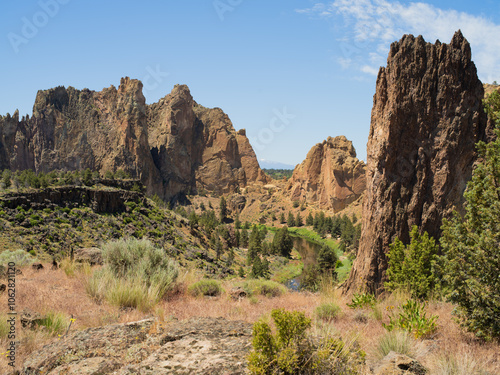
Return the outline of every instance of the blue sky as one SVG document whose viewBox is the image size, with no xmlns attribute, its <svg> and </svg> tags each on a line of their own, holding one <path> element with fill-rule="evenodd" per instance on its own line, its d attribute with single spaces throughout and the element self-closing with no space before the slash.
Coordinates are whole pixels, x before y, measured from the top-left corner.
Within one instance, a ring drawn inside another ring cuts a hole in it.
<svg viewBox="0 0 500 375">
<path fill-rule="evenodd" d="M 405 33 L 422 34 L 427 41 L 449 42 L 454 31 L 460 28 L 470 42 L 480 78 L 485 82 L 500 81 L 500 2 L 491 0 L 470 2 L 466 0 L 422 2 L 375 0 L 341 0 L 322 2 L 303 0 L 184 0 L 109 1 L 81 0 L 26 0 L 21 1 L 3 1 L 0 7 L 0 114 L 13 113 L 17 107 L 21 114 L 31 114 L 37 90 L 63 85 L 96 90 L 119 84 L 120 77 L 127 76 L 144 80 L 147 103 L 153 103 L 170 92 L 175 83 L 187 84 L 196 102 L 208 107 L 220 107 L 230 116 L 236 129 L 245 128 L 259 158 L 293 164 L 300 163 L 313 145 L 331 136 L 344 135 L 353 142 L 360 158 L 365 159 L 376 73 L 385 63 L 390 44 Z"/>
</svg>

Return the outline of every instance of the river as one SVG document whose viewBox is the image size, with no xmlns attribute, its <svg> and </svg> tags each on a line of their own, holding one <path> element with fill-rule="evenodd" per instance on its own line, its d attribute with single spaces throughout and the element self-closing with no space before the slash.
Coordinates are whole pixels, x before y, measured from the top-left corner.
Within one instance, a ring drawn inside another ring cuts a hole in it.
<svg viewBox="0 0 500 375">
<path fill-rule="evenodd" d="M 298 251 L 302 259 L 305 268 L 309 265 L 313 265 L 317 263 L 317 256 L 320 249 L 322 245 L 312 241 L 306 239 L 302 237 L 292 236 L 294 249 Z M 300 285 L 301 275 L 289 281 L 284 285 L 293 290 L 300 290 Z"/>
</svg>

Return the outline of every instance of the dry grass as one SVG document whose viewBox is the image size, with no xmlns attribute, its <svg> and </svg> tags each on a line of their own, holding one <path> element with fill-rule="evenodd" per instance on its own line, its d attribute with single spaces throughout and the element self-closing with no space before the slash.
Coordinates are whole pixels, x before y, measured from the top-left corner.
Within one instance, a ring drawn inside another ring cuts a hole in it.
<svg viewBox="0 0 500 375">
<path fill-rule="evenodd" d="M 374 314 L 372 309 L 354 310 L 346 306 L 351 301 L 330 286 L 326 286 L 323 293 L 314 294 L 306 292 L 288 292 L 281 296 L 272 298 L 259 295 L 237 300 L 232 300 L 226 292 L 216 297 L 192 297 L 187 292 L 187 287 L 202 278 L 196 271 L 181 271 L 175 288 L 169 293 L 167 300 L 159 302 L 148 314 L 153 314 L 161 321 L 167 321 L 173 318 L 182 320 L 194 317 L 222 317 L 232 320 L 241 320 L 252 323 L 264 316 L 269 316 L 272 310 L 278 308 L 301 311 L 310 317 L 315 317 L 315 308 L 326 303 L 334 303 L 340 307 L 337 318 L 332 321 L 317 320 L 313 328 L 318 334 L 331 333 L 338 334 L 348 341 L 356 340 L 367 354 L 368 364 L 374 364 L 377 360 L 377 348 L 381 340 L 387 333 L 380 322 L 388 322 L 388 317 L 392 306 L 398 306 L 406 301 L 407 295 L 390 295 L 376 305 L 377 313 Z M 85 292 L 86 272 L 78 271 L 71 278 L 61 269 L 53 271 L 48 263 L 44 270 L 37 272 L 30 269 L 23 270 L 23 275 L 17 276 L 17 312 L 27 307 L 42 314 L 51 311 L 62 313 L 69 318 L 72 314 L 76 320 L 70 330 L 76 330 L 119 322 L 129 322 L 145 318 L 146 314 L 134 309 L 122 310 L 105 302 L 96 302 Z M 500 346 L 496 343 L 481 343 L 468 334 L 462 332 L 458 326 L 452 319 L 452 306 L 446 303 L 431 302 L 428 307 L 428 312 L 439 316 L 437 334 L 429 340 L 419 340 L 416 356 L 420 362 L 431 370 L 431 374 L 500 374 Z M 57 338 L 42 331 L 21 330 L 18 322 L 18 338 L 21 343 L 16 362 L 19 367 L 29 353 L 46 343 Z M 241 278 L 222 282 L 222 286 L 225 291 L 230 291 L 233 286 L 242 283 Z M 0 315 L 7 313 L 7 297 L 5 293 L 0 298 Z M 7 363 L 5 357 L 0 356 L 0 373 L 6 373 Z M 7 345 L 4 339 L 0 344 L 2 353 Z M 367 317 L 363 320 L 356 317 L 361 313 Z"/>
</svg>

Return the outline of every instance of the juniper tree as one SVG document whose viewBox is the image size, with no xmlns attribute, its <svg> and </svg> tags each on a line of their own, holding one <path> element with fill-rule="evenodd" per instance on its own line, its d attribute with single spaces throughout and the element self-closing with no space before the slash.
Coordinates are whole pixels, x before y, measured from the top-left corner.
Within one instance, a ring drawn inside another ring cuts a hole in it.
<svg viewBox="0 0 500 375">
<path fill-rule="evenodd" d="M 475 168 L 465 193 L 465 215 L 462 219 L 456 212 L 452 220 L 444 221 L 441 241 L 444 257 L 444 280 L 449 289 L 449 300 L 458 306 L 457 312 L 462 319 L 462 324 L 469 330 L 484 338 L 500 338 L 500 147 L 500 93 L 494 92 L 485 101 L 485 107 L 489 116 L 496 124 L 496 140 L 489 143 L 479 142 L 477 146 L 480 161 Z"/>
</svg>

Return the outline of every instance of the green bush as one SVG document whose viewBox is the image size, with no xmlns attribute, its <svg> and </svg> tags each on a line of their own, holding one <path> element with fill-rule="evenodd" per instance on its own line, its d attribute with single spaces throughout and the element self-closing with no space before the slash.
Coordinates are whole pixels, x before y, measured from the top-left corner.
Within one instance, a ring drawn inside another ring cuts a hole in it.
<svg viewBox="0 0 500 375">
<path fill-rule="evenodd" d="M 273 281 L 269 280 L 258 280 L 252 279 L 254 280 L 249 280 L 244 283 L 242 287 L 246 291 L 248 295 L 252 296 L 253 295 L 262 295 L 270 298 L 274 297 L 278 297 L 286 293 L 286 289 L 283 285 Z"/>
<path fill-rule="evenodd" d="M 485 101 L 485 107 L 490 119 L 496 123 L 496 140 L 487 144 L 481 141 L 477 145 L 479 159 L 465 193 L 465 215 L 462 219 L 458 213 L 449 221 L 444 221 L 441 241 L 444 257 L 440 260 L 443 264 L 444 286 L 448 292 L 448 299 L 457 305 L 456 313 L 459 317 L 463 326 L 480 337 L 487 339 L 500 337 L 500 258 L 499 254 L 500 232 L 500 93 L 494 92 Z"/>
<path fill-rule="evenodd" d="M 252 374 L 340 374 L 359 374 L 364 361 L 364 353 L 344 343 L 341 339 L 332 337 L 328 335 L 321 339 L 313 337 L 306 332 L 311 327 L 311 320 L 301 312 L 295 311 L 290 312 L 283 309 L 274 309 L 271 314 L 276 329 L 274 333 L 269 324 L 262 320 L 254 324 L 253 329 L 252 350 L 248 357 L 249 369 Z"/>
<path fill-rule="evenodd" d="M 354 293 L 350 304 L 347 304 L 347 306 L 353 309 L 369 307 L 373 307 L 376 303 L 377 302 L 375 296 L 371 294 L 365 293 Z"/>
<path fill-rule="evenodd" d="M 223 291 L 222 286 L 221 288 L 220 283 L 216 280 L 208 279 L 203 279 L 193 284 L 188 287 L 188 293 L 194 296 L 216 296 L 220 295 Z"/>
<path fill-rule="evenodd" d="M 340 314 L 341 313 L 341 309 L 337 304 L 333 303 L 324 303 L 320 305 L 315 309 L 315 314 L 317 318 L 323 320 L 328 321 L 332 321 L 336 319 Z"/>
<path fill-rule="evenodd" d="M 94 299 L 105 299 L 121 307 L 132 307 L 147 310 L 165 296 L 167 292 L 171 290 L 177 278 L 179 270 L 178 264 L 168 256 L 164 250 L 157 248 L 148 240 L 128 239 L 130 240 L 119 240 L 106 243 L 103 247 L 103 259 L 105 264 L 104 268 L 94 273 L 87 283 L 87 291 Z"/>
<path fill-rule="evenodd" d="M 20 249 L 13 251 L 3 251 L 0 255 L 0 265 L 7 264 L 11 262 L 15 263 L 16 267 L 20 267 L 24 266 L 29 265 L 36 261 L 36 258 L 35 258 L 25 251 Z"/>
<path fill-rule="evenodd" d="M 415 338 L 425 337 L 430 335 L 437 330 L 437 326 L 436 321 L 438 316 L 426 317 L 425 304 L 410 299 L 405 304 L 401 306 L 399 314 L 396 316 L 393 315 L 389 317 L 390 321 L 389 324 L 382 324 L 389 332 L 398 329 L 406 331 L 414 335 Z"/>
<path fill-rule="evenodd" d="M 387 272 L 388 282 L 385 283 L 385 287 L 389 290 L 394 290 L 399 288 L 408 290 L 414 298 L 427 299 L 433 290 L 435 285 L 435 275 L 433 271 L 433 264 L 439 251 L 439 248 L 434 239 L 425 232 L 420 236 L 417 225 L 413 227 L 410 233 L 411 240 L 410 244 L 406 246 L 397 238 L 390 246 L 390 250 L 388 254 L 388 267 Z"/>
</svg>

